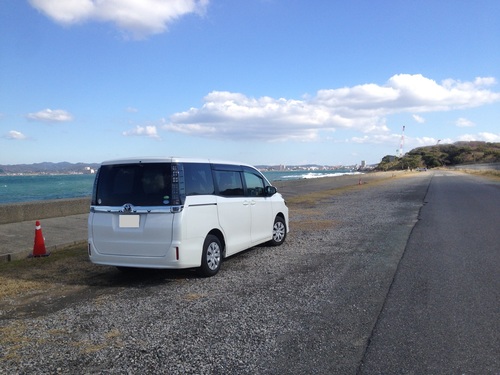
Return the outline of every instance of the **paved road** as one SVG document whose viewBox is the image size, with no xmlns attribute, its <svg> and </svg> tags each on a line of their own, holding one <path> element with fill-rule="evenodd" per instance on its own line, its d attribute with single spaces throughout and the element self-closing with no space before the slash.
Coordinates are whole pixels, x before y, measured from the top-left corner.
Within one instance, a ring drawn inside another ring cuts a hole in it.
<svg viewBox="0 0 500 375">
<path fill-rule="evenodd" d="M 437 171 L 432 180 L 418 222 L 413 230 L 367 352 L 360 373 L 365 374 L 499 374 L 500 368 L 500 185 L 496 183 L 486 183 L 476 177 Z"/>
</svg>

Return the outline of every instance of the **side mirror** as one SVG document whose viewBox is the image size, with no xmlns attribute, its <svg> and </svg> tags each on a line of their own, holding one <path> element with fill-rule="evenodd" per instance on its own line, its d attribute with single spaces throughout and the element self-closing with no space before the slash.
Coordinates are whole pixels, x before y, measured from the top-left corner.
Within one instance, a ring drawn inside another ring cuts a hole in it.
<svg viewBox="0 0 500 375">
<path fill-rule="evenodd" d="M 272 186 L 266 186 L 265 189 L 265 195 L 267 196 L 271 196 L 277 193 L 277 191 L 276 187 Z"/>
</svg>

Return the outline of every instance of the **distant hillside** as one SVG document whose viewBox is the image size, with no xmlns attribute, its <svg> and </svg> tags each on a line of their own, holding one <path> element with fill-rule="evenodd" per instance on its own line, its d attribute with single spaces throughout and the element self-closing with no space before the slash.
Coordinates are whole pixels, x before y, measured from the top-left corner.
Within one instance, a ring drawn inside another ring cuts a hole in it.
<svg viewBox="0 0 500 375">
<path fill-rule="evenodd" d="M 445 166 L 450 166 L 468 164 L 491 163 L 500 162 L 500 143 L 493 143 L 475 141 L 471 142 L 457 142 L 453 144 L 448 144 L 429 146 L 416 148 L 407 153 L 401 158 L 389 155 L 385 156 L 379 164 L 376 170 L 394 170 L 424 168 L 431 168 Z"/>
<path fill-rule="evenodd" d="M 88 163 L 90 164 L 82 163 L 77 163 L 61 162 L 57 163 L 47 162 L 41 162 L 43 163 L 10 165 L 0 165 L 0 175 L 3 174 L 61 174 L 84 173 L 90 173 L 90 169 L 97 170 L 99 164 Z"/>
</svg>

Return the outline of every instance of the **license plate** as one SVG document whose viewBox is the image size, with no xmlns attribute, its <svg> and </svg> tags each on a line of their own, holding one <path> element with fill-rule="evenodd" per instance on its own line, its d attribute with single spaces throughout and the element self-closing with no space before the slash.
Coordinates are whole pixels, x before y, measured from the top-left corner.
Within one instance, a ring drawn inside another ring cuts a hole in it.
<svg viewBox="0 0 500 375">
<path fill-rule="evenodd" d="M 119 227 L 122 228 L 139 228 L 140 224 L 140 215 L 119 215 Z"/>
</svg>

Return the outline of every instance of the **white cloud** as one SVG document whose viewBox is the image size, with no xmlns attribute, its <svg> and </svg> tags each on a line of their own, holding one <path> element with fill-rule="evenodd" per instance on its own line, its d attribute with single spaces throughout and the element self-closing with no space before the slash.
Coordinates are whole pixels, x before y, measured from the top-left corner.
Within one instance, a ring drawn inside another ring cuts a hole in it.
<svg viewBox="0 0 500 375">
<path fill-rule="evenodd" d="M 474 81 L 474 84 L 477 86 L 491 86 L 497 83 L 495 78 L 493 77 L 476 77 Z"/>
<path fill-rule="evenodd" d="M 478 132 L 479 138 L 479 140 L 483 140 L 486 142 L 500 142 L 500 133 L 496 134 L 487 132 L 480 132 L 479 134 Z"/>
<path fill-rule="evenodd" d="M 473 122 L 465 118 L 458 118 L 455 123 L 456 126 L 459 127 L 473 127 L 476 125 Z"/>
<path fill-rule="evenodd" d="M 344 129 L 348 129 L 367 134 L 387 135 L 389 131 L 386 125 L 386 116 L 399 113 L 412 113 L 435 112 L 474 107 L 500 101 L 500 93 L 483 89 L 482 86 L 496 82 L 493 78 L 476 78 L 474 82 L 463 82 L 452 80 L 447 80 L 440 84 L 421 75 L 398 74 L 390 78 L 385 85 L 367 84 L 344 88 L 319 90 L 316 95 L 300 99 L 274 98 L 268 97 L 252 98 L 240 93 L 217 91 L 209 93 L 204 99 L 201 107 L 173 114 L 169 119 L 164 119 L 162 128 L 169 131 L 204 137 L 269 141 L 281 141 L 292 140 L 313 141 L 322 137 L 323 133 Z M 416 121 L 424 119 L 419 115 L 413 115 Z M 362 137 L 356 141 L 363 141 Z"/>
<path fill-rule="evenodd" d="M 345 128 L 356 126 L 352 119 L 332 113 L 328 108 L 298 100 L 279 98 L 262 97 L 257 99 L 247 97 L 243 94 L 226 92 L 212 92 L 204 98 L 204 105 L 200 108 L 192 108 L 187 111 L 175 114 L 165 124 L 163 128 L 171 131 L 204 136 L 213 136 L 223 138 L 243 138 L 276 141 L 288 139 L 307 140 L 313 140 L 317 138 L 319 130 L 329 130 L 333 131 L 336 127 Z"/>
<path fill-rule="evenodd" d="M 401 139 L 401 135 L 395 134 L 387 134 L 383 135 L 366 135 L 362 137 L 352 137 L 351 140 L 353 143 L 364 144 L 392 144 L 397 145 Z"/>
<path fill-rule="evenodd" d="M 500 133 L 496 134 L 495 133 L 483 132 L 479 132 L 481 133 L 473 134 L 465 134 L 459 137 L 458 140 L 461 141 L 475 141 L 494 142 L 500 142 Z"/>
<path fill-rule="evenodd" d="M 452 143 L 455 141 L 449 138 L 443 139 L 437 139 L 433 137 L 427 137 L 425 136 L 423 137 L 410 138 L 407 143 L 411 148 L 427 146 L 439 144 L 447 144 Z"/>
<path fill-rule="evenodd" d="M 138 111 L 138 109 L 133 107 L 127 107 L 125 110 L 126 112 L 131 113 L 137 113 Z"/>
<path fill-rule="evenodd" d="M 28 138 L 22 133 L 18 131 L 12 130 L 11 129 L 4 137 L 4 138 L 12 140 L 24 140 Z"/>
<path fill-rule="evenodd" d="M 126 131 L 122 133 L 125 136 L 143 136 L 158 139 L 160 138 L 157 132 L 157 130 L 156 126 L 136 126 L 136 128 L 129 131 Z"/>
<path fill-rule="evenodd" d="M 26 115 L 27 118 L 33 120 L 37 121 L 50 122 L 68 122 L 73 120 L 73 116 L 68 112 L 64 110 L 56 110 L 47 109 L 34 113 L 30 113 Z"/>
<path fill-rule="evenodd" d="M 210 0 L 29 0 L 32 6 L 37 9 L 56 22 L 65 25 L 69 25 L 91 21 L 111 22 L 133 37 L 139 39 L 149 35 L 163 33 L 169 24 L 181 17 L 192 13 L 203 14 Z"/>
<path fill-rule="evenodd" d="M 440 84 L 419 74 L 417 75 L 400 74 L 391 77 L 388 83 L 391 86 L 399 90 L 399 97 L 395 104 L 406 107 L 405 111 L 412 108 L 417 112 L 427 112 L 448 110 L 475 107 L 500 100 L 500 93 L 492 92 L 488 90 L 481 89 L 485 82 L 492 82 L 495 78 L 476 78 L 474 82 L 463 82 L 450 79 L 445 80 Z"/>
<path fill-rule="evenodd" d="M 425 119 L 422 117 L 418 115 L 413 114 L 412 116 L 416 122 L 421 123 L 425 123 Z"/>
<path fill-rule="evenodd" d="M 476 135 L 469 135 L 467 136 L 456 139 L 447 138 L 439 139 L 432 137 L 425 136 L 421 137 L 405 137 L 403 148 L 403 152 L 405 153 L 415 148 L 440 144 L 451 144 L 457 141 L 486 140 Z M 399 153 L 399 149 L 398 145 L 400 145 L 401 135 L 397 134 L 391 134 L 389 135 L 366 135 L 362 137 L 354 137 L 350 140 L 354 143 L 363 144 L 370 144 L 375 145 L 379 144 L 388 145 L 394 145 L 394 153 Z"/>
</svg>

